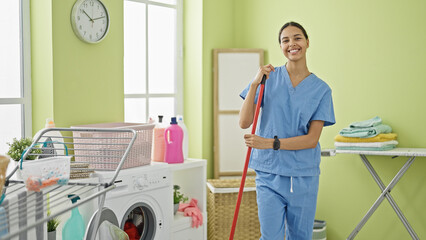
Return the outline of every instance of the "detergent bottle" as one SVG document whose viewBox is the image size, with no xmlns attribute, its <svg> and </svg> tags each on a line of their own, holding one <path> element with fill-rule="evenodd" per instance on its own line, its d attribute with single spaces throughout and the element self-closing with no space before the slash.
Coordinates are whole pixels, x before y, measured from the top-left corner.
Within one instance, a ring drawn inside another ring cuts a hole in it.
<svg viewBox="0 0 426 240">
<path fill-rule="evenodd" d="M 182 128 L 183 132 L 183 153 L 184 159 L 187 159 L 188 157 L 188 144 L 189 146 L 188 131 L 186 125 L 184 124 L 183 117 L 182 115 L 177 115 L 177 119 L 178 125 Z"/>
<path fill-rule="evenodd" d="M 79 211 L 77 207 L 76 207 L 72 209 L 71 217 L 67 220 L 62 230 L 62 239 L 65 240 L 81 240 L 84 238 L 85 230 L 85 226 L 83 218 Z M 72 194 L 68 195 L 68 196 L 71 200 L 73 204 L 77 202 L 80 198 L 76 195 Z"/>
<path fill-rule="evenodd" d="M 158 119 L 159 119 L 157 124 L 154 128 L 153 133 L 153 146 L 152 161 L 157 162 L 164 162 L 165 145 L 164 136 L 165 127 L 163 123 L 163 116 L 159 114 Z"/>
<path fill-rule="evenodd" d="M 55 156 L 57 155 L 62 156 L 66 155 L 65 151 L 63 150 L 65 149 L 64 140 L 62 134 L 58 131 L 49 131 L 44 134 L 43 137 L 38 140 L 38 143 L 42 144 L 41 147 L 42 152 L 39 158 L 43 158 Z M 54 128 L 55 124 L 52 118 L 46 118 L 45 128 L 37 132 L 35 136 L 34 135 L 34 140 L 39 136 L 44 129 L 50 128 Z"/>
<path fill-rule="evenodd" d="M 164 161 L 168 163 L 183 163 L 184 160 L 182 148 L 183 138 L 184 133 L 183 132 L 182 128 L 177 124 L 176 117 L 172 117 L 171 119 L 170 126 L 166 129 L 164 133 L 165 145 L 165 159 Z"/>
</svg>

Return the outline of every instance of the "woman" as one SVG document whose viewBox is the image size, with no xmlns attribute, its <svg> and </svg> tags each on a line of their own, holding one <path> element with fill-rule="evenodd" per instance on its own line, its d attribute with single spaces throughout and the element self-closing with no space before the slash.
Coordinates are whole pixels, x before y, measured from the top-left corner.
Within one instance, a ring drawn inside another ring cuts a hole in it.
<svg viewBox="0 0 426 240">
<path fill-rule="evenodd" d="M 275 67 L 270 64 L 260 67 L 254 79 L 240 95 L 244 100 L 240 113 L 240 128 L 248 128 L 253 122 L 254 114 L 257 101 L 258 87 L 264 74 L 267 78 L 262 105 L 262 111 L 256 135 L 248 134 L 244 136 L 246 145 L 253 148 L 249 166 L 256 171 L 256 185 L 259 221 L 261 226 L 261 240 L 282 239 L 285 231 L 288 240 L 312 240 L 313 225 L 315 216 L 320 168 L 319 170 L 321 152 L 319 140 L 323 127 L 333 125 L 335 121 L 331 91 L 328 85 L 308 70 L 306 59 L 306 52 L 309 46 L 309 40 L 306 31 L 299 23 L 290 22 L 283 25 L 279 32 L 279 45 L 287 61 L 286 65 Z"/>
</svg>

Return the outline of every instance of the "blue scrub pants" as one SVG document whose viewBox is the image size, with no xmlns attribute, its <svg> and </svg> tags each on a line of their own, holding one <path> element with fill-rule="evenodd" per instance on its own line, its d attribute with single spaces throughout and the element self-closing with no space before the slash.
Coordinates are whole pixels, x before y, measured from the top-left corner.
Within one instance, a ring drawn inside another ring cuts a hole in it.
<svg viewBox="0 0 426 240">
<path fill-rule="evenodd" d="M 272 174 L 259 171 L 256 171 L 256 188 L 259 220 L 260 224 L 261 236 L 260 240 L 284 240 L 284 231 L 288 240 L 312 240 L 313 227 L 315 215 L 319 180 L 319 176 L 290 177 Z"/>
</svg>

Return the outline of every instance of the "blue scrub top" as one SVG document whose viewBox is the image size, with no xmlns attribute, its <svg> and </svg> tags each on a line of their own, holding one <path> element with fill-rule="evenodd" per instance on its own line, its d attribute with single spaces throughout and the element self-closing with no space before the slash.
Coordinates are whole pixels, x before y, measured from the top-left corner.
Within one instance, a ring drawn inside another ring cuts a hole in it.
<svg viewBox="0 0 426 240">
<path fill-rule="evenodd" d="M 274 138 L 275 135 L 279 138 L 288 138 L 307 134 L 312 120 L 319 120 L 324 121 L 324 126 L 329 126 L 335 124 L 335 119 L 331 91 L 330 87 L 313 73 L 308 76 L 294 88 L 291 81 L 285 65 L 275 68 L 275 72 L 271 72 L 268 79 L 265 84 L 262 106 L 257 128 L 256 135 L 266 138 Z M 312 149 L 294 150 L 253 149 L 252 152 L 249 167 L 255 170 L 286 176 L 318 176 L 320 173 L 321 148 L 319 142 L 316 147 Z M 241 92 L 240 97 L 245 99 L 250 86 L 250 84 Z M 260 86 L 256 94 L 255 102 L 257 102 Z"/>
</svg>

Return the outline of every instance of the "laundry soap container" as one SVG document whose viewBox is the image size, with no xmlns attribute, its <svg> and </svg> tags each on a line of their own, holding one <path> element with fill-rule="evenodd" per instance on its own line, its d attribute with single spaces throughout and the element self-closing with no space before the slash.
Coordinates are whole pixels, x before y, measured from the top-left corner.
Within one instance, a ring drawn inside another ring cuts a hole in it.
<svg viewBox="0 0 426 240">
<path fill-rule="evenodd" d="M 152 161 L 157 162 L 164 162 L 165 145 L 164 134 L 165 130 L 165 126 L 163 123 L 163 116 L 159 114 L 158 118 L 158 122 L 154 128 L 153 133 L 153 146 L 152 157 Z"/>
<path fill-rule="evenodd" d="M 164 133 L 165 143 L 165 162 L 170 163 L 183 163 L 184 161 L 182 146 L 183 140 L 183 133 L 184 135 L 182 128 L 177 124 L 176 117 L 172 117 L 171 119 L 170 126 L 166 129 Z"/>
<path fill-rule="evenodd" d="M 85 226 L 83 218 L 79 211 L 77 207 L 76 207 L 72 209 L 71 216 L 67 221 L 64 226 L 62 230 L 62 239 L 65 240 L 83 240 L 85 232 Z M 72 194 L 68 195 L 68 196 L 71 200 L 73 204 L 77 202 L 80 198 L 76 195 Z"/>
<path fill-rule="evenodd" d="M 189 147 L 188 131 L 186 125 L 184 124 L 183 117 L 182 115 L 178 115 L 177 118 L 178 125 L 182 128 L 183 132 L 183 144 L 182 144 L 184 160 L 188 158 L 188 145 Z"/>
</svg>

